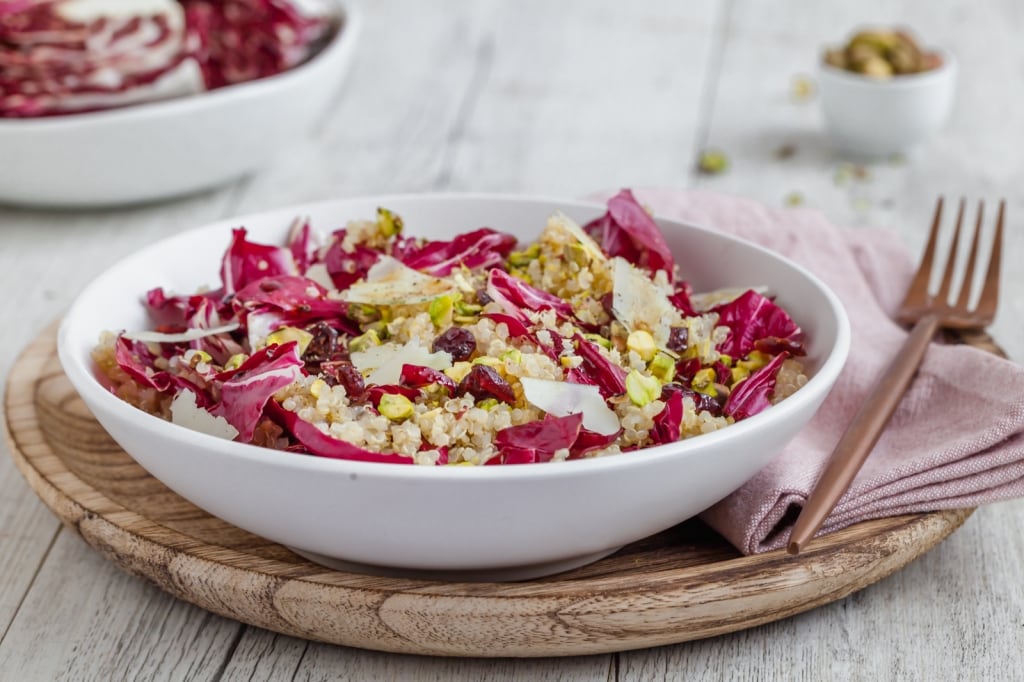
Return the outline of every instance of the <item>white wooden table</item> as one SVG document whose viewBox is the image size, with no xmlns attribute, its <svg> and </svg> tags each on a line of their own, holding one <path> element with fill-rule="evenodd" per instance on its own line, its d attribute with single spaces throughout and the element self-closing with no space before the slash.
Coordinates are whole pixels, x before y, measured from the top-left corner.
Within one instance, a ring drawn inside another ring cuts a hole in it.
<svg viewBox="0 0 1024 682">
<path fill-rule="evenodd" d="M 365 3 L 366 28 L 352 77 L 314 137 L 264 172 L 205 195 L 157 205 L 91 213 L 0 209 L 0 377 L 6 377 L 17 351 L 64 310 L 81 287 L 113 261 L 163 236 L 229 215 L 333 196 L 436 190 L 480 190 L 570 196 L 625 186 L 699 187 L 750 197 L 778 207 L 794 191 L 838 224 L 891 226 L 916 252 L 922 241 L 935 196 L 940 193 L 1009 200 L 1006 289 L 994 334 L 1016 362 L 1024 361 L 1024 271 L 1013 258 L 1024 251 L 1024 164 L 1022 150 L 1024 19 L 1015 0 L 912 3 L 777 0 L 512 1 L 420 3 L 415 0 L 377 0 Z M 0 675 L 2 680 L 224 679 L 466 680 L 833 679 L 1021 679 L 1024 633 L 1024 502 L 1008 502 L 981 509 L 948 541 L 898 574 L 841 601 L 796 617 L 725 637 L 650 650 L 571 659 L 465 660 L 397 656 L 311 643 L 248 627 L 204 612 L 119 571 L 59 524 L 20 477 L 0 444 Z M 812 73 L 820 47 L 866 21 L 907 23 L 927 40 L 953 49 L 962 63 L 959 96 L 951 124 L 923 153 L 900 164 L 872 165 L 869 179 L 835 182 L 842 159 L 831 152 L 820 131 L 818 103 L 793 101 L 790 84 L 796 74 Z M 694 174 L 695 153 L 708 145 L 724 149 L 732 160 L 728 173 L 714 177 Z M 776 158 L 783 144 L 795 147 L 791 159 Z"/>
</svg>

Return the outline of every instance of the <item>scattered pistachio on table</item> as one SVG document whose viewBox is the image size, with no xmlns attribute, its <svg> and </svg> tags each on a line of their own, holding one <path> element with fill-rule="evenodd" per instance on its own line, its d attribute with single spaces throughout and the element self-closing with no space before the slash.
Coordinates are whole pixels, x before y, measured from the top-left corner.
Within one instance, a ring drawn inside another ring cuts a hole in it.
<svg viewBox="0 0 1024 682">
<path fill-rule="evenodd" d="M 797 74 L 791 79 L 790 94 L 792 99 L 796 102 L 802 103 L 812 100 L 816 93 L 816 86 L 813 80 L 809 76 L 802 74 Z"/>
<path fill-rule="evenodd" d="M 844 46 L 826 49 L 824 56 L 825 63 L 835 67 L 874 78 L 884 79 L 896 76 L 925 72 L 940 67 L 942 60 L 939 54 L 922 49 L 914 37 L 905 30 L 893 30 L 880 29 L 859 31 Z"/>
<path fill-rule="evenodd" d="M 800 191 L 792 191 L 785 196 L 784 201 L 785 206 L 790 207 L 797 207 L 803 205 L 805 201 L 804 196 Z"/>
<path fill-rule="evenodd" d="M 712 149 L 706 149 L 700 153 L 698 158 L 697 169 L 701 174 L 712 175 L 722 174 L 729 167 L 729 160 L 726 154 L 720 150 Z"/>
</svg>

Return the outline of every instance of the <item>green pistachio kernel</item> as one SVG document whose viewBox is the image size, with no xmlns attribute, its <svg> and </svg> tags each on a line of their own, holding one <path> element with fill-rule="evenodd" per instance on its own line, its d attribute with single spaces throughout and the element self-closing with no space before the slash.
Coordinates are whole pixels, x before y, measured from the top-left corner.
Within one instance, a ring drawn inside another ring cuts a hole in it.
<svg viewBox="0 0 1024 682">
<path fill-rule="evenodd" d="M 582 336 L 588 340 L 597 344 L 604 348 L 609 350 L 612 348 L 612 344 L 610 340 L 599 334 L 591 333 L 586 333 Z"/>
<path fill-rule="evenodd" d="M 539 244 L 535 243 L 523 251 L 514 251 L 509 254 L 508 259 L 509 266 L 517 267 L 525 267 L 532 261 L 538 258 L 540 254 L 540 248 Z"/>
<path fill-rule="evenodd" d="M 406 396 L 399 394 L 383 394 L 378 405 L 378 412 L 392 421 L 397 421 L 405 419 L 413 415 L 414 409 L 413 403 Z"/>
<path fill-rule="evenodd" d="M 521 364 L 522 360 L 522 353 L 518 349 L 510 348 L 503 352 L 500 357 L 503 362 L 515 365 Z"/>
<path fill-rule="evenodd" d="M 643 375 L 638 370 L 632 370 L 627 376 L 625 382 L 627 394 L 633 404 L 642 407 L 659 398 L 661 394 L 662 387 L 661 383 L 657 378 Z"/>
<path fill-rule="evenodd" d="M 494 398 L 489 398 L 475 402 L 476 403 L 475 407 L 489 411 L 491 410 L 499 404 L 498 400 Z"/>
<path fill-rule="evenodd" d="M 377 210 L 377 224 L 380 231 L 385 237 L 391 237 L 400 234 L 403 228 L 403 221 L 401 217 L 387 209 L 380 207 Z"/>
<path fill-rule="evenodd" d="M 438 327 L 442 327 L 446 328 L 450 326 L 452 321 L 455 301 L 452 295 L 442 295 L 432 300 L 429 305 L 428 309 L 428 313 L 433 324 Z"/>
<path fill-rule="evenodd" d="M 472 362 L 459 361 L 454 363 L 451 367 L 443 370 L 444 374 L 457 383 L 461 381 L 468 374 L 472 368 Z"/>
<path fill-rule="evenodd" d="M 266 345 L 282 345 L 292 341 L 297 342 L 300 355 L 305 352 L 313 338 L 313 335 L 307 331 L 294 327 L 283 327 L 266 336 Z"/>
<path fill-rule="evenodd" d="M 381 345 L 381 340 L 376 330 L 372 329 L 361 335 L 354 338 L 349 342 L 349 352 L 362 352 L 367 350 L 372 347 Z"/>
<path fill-rule="evenodd" d="M 707 368 L 699 371 L 695 374 L 690 386 L 696 391 L 712 397 L 717 397 L 717 391 L 715 386 L 716 376 L 716 371 L 712 368 Z"/>
<path fill-rule="evenodd" d="M 637 353 L 644 362 L 650 362 L 654 357 L 657 352 L 657 345 L 652 335 L 648 332 L 644 330 L 636 330 L 628 334 L 626 342 L 627 348 Z"/>
<path fill-rule="evenodd" d="M 228 371 L 236 369 L 242 365 L 247 360 L 249 356 L 243 353 L 239 353 L 231 356 L 225 364 L 224 367 L 225 371 Z"/>
<path fill-rule="evenodd" d="M 670 356 L 664 352 L 660 352 L 650 361 L 649 370 L 653 376 L 660 380 L 663 384 L 671 382 L 675 375 L 675 360 Z"/>
</svg>

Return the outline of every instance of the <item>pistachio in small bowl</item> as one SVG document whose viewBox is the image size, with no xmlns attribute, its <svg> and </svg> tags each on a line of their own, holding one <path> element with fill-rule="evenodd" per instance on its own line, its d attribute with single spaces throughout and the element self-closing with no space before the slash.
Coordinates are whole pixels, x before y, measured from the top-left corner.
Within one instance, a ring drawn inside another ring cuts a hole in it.
<svg viewBox="0 0 1024 682">
<path fill-rule="evenodd" d="M 824 55 L 824 62 L 831 66 L 870 77 L 882 79 L 903 75 L 916 74 L 936 69 L 942 65 L 942 58 L 939 53 L 924 50 L 910 33 L 904 30 L 875 29 L 857 32 L 844 46 L 827 49 Z"/>
</svg>

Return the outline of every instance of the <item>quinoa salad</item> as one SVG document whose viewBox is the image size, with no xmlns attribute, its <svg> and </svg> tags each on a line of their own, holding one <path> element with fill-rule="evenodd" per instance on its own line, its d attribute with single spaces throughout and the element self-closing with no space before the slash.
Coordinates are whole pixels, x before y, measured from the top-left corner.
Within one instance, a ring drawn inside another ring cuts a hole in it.
<svg viewBox="0 0 1024 682">
<path fill-rule="evenodd" d="M 385 206 L 322 238 L 306 220 L 295 220 L 283 245 L 249 242 L 245 228 L 235 228 L 221 264 L 219 287 L 193 292 L 147 291 L 143 297 L 152 329 L 104 333 L 92 355 L 110 391 L 137 408 L 197 431 L 266 448 L 332 458 L 427 465 L 481 465 L 534 463 L 612 455 L 709 433 L 755 415 L 798 390 L 807 380 L 800 358 L 805 354 L 800 327 L 763 291 L 747 288 L 694 293 L 677 265 L 655 221 L 626 189 L 608 201 L 606 214 L 582 226 L 554 211 L 537 239 L 529 244 L 487 226 L 437 242 L 415 237 L 415 228 Z"/>
</svg>

